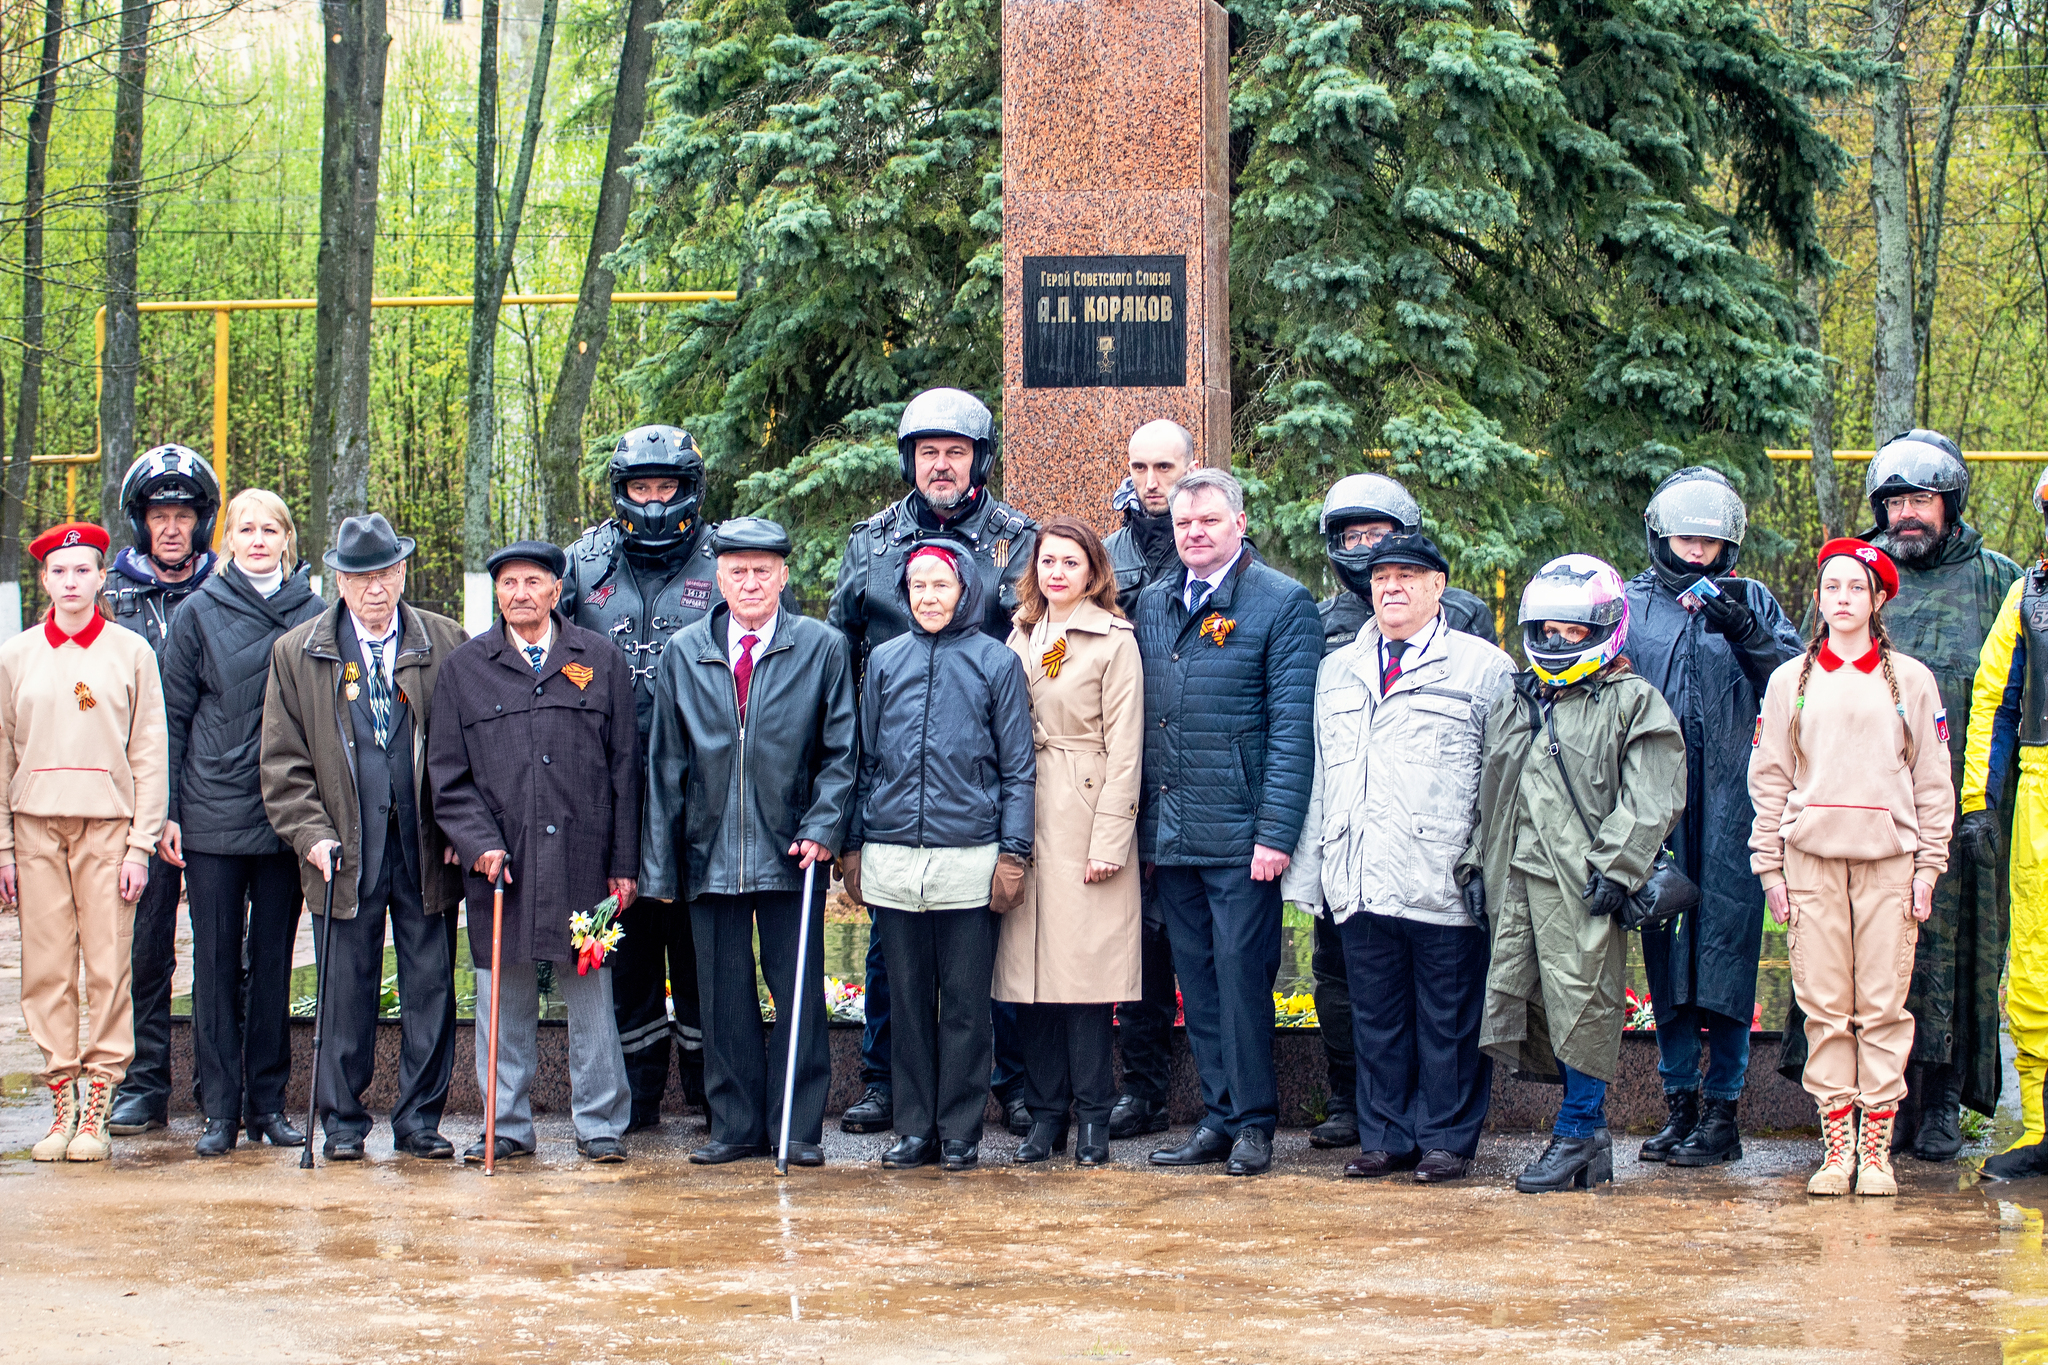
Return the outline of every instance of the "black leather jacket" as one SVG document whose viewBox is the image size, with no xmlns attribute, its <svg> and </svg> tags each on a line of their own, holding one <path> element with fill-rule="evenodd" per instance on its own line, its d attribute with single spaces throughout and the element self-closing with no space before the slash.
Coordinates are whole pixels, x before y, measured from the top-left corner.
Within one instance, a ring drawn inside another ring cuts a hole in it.
<svg viewBox="0 0 2048 1365">
<path fill-rule="evenodd" d="M 124 548 L 115 555 L 102 593 L 115 623 L 144 636 L 162 662 L 171 620 L 179 605 L 201 588 L 222 561 L 211 551 L 203 551 L 192 575 L 173 584 L 159 579 L 154 561 L 133 548 Z"/>
<path fill-rule="evenodd" d="M 606 637 L 625 654 L 632 671 L 638 731 L 643 742 L 647 739 L 655 698 L 655 675 L 661 654 L 673 634 L 700 619 L 722 601 L 717 588 L 715 558 L 709 550 L 708 523 L 700 522 L 691 537 L 664 556 L 628 555 L 626 536 L 619 523 L 609 520 L 593 527 L 567 548 L 568 569 L 562 585 L 561 610 L 576 624 Z"/>
<path fill-rule="evenodd" d="M 865 675 L 868 661 L 881 645 L 910 631 L 912 623 L 901 587 L 904 562 L 913 539 L 940 531 L 967 544 L 981 573 L 980 630 L 999 642 L 1007 639 L 1018 600 L 1016 586 L 1035 553 L 1037 524 L 984 488 L 976 492 L 977 506 L 965 516 L 940 528 L 921 495 L 915 492 L 857 525 L 851 534 L 827 614 L 827 622 L 845 632 L 853 645 L 857 681 Z"/>
<path fill-rule="evenodd" d="M 1148 516 L 1140 506 L 1124 508 L 1125 524 L 1107 538 L 1105 545 L 1117 582 L 1118 604 L 1127 619 L 1134 619 L 1138 600 L 1145 586 L 1154 579 L 1178 571 L 1181 566 L 1175 546 L 1170 515 Z"/>
<path fill-rule="evenodd" d="M 727 644 L 730 611 L 722 602 L 710 614 L 676 634 L 660 657 L 648 753 L 648 775 L 641 842 L 640 895 L 660 900 L 800 889 L 802 874 L 788 850 L 797 839 L 810 839 L 837 853 L 850 820 L 856 764 L 856 720 L 850 649 L 843 633 L 785 609 L 751 673 L 746 726 L 740 724 Z M 686 883 L 677 870 L 677 827 L 687 867 Z"/>
</svg>

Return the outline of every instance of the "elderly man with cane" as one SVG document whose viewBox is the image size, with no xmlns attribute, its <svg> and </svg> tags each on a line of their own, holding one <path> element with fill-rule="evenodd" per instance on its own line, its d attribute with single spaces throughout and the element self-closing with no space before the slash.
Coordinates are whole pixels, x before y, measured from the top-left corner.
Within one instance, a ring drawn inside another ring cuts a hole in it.
<svg viewBox="0 0 2048 1365">
<path fill-rule="evenodd" d="M 407 561 L 416 546 L 379 513 L 344 519 L 323 561 L 336 577 L 341 602 L 277 639 L 264 706 L 261 769 L 264 804 L 274 830 L 302 860 L 301 885 L 308 903 L 329 906 L 317 939 L 325 952 L 322 1040 L 315 1085 L 328 1160 L 361 1161 L 372 1118 L 360 1099 L 372 1081 L 388 919 L 396 953 L 402 1039 L 398 1099 L 390 1118 L 397 1152 L 427 1159 L 452 1158 L 453 1146 L 437 1131 L 454 1063 L 454 917 L 462 887 L 435 818 L 423 760 L 440 670 L 464 637 L 456 623 L 403 602 Z"/>
<path fill-rule="evenodd" d="M 718 525 L 711 536 L 723 605 L 677 634 L 661 658 L 649 745 L 647 818 L 640 842 L 642 894 L 653 898 L 689 900 L 703 1009 L 710 1140 L 690 1154 L 696 1164 L 718 1164 L 764 1155 L 778 1126 L 789 1134 L 787 1160 L 801 1166 L 822 1166 L 822 1124 L 830 1071 L 823 1006 L 822 899 L 805 896 L 815 866 L 838 853 L 850 818 L 857 731 L 851 649 L 844 633 L 779 608 L 791 545 L 784 528 L 769 520 L 740 517 Z M 756 985 L 753 938 L 758 927 L 761 973 L 777 1008 L 774 1036 L 764 1043 Z"/>
<path fill-rule="evenodd" d="M 567 557 L 544 542 L 520 540 L 489 556 L 501 621 L 452 654 L 437 702 L 427 763 L 438 817 L 468 874 L 466 885 L 472 960 L 498 963 L 496 973 L 478 970 L 478 999 L 496 999 L 497 1011 L 479 1019 L 478 1085 L 488 1096 L 492 1091 L 491 1052 L 497 1054 L 495 1131 L 466 1150 L 464 1159 L 492 1163 L 536 1150 L 529 1092 L 537 1066 L 538 962 L 552 962 L 556 987 L 568 1007 L 570 1083 L 578 1152 L 594 1162 L 623 1162 L 632 1102 L 606 965 L 572 943 L 571 916 L 592 911 L 609 896 L 625 907 L 636 897 L 642 765 L 628 661 L 602 635 L 572 624 L 558 608 Z M 503 910 L 488 922 L 475 911 L 502 891 Z M 491 926 L 502 919 L 502 937 L 494 943 Z"/>
</svg>

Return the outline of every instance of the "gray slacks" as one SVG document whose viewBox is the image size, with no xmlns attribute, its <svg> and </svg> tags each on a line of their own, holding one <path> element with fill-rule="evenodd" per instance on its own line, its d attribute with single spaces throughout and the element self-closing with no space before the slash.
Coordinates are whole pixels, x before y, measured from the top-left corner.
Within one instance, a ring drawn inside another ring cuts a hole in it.
<svg viewBox="0 0 2048 1365">
<path fill-rule="evenodd" d="M 572 963 L 554 963 L 555 989 L 567 1004 L 572 1108 L 577 1138 L 622 1137 L 631 1115 L 631 1097 L 613 1006 L 610 967 L 600 967 L 580 976 Z M 501 963 L 500 1000 L 501 1031 L 498 1044 L 497 1134 L 531 1150 L 536 1144 L 529 1094 L 536 1068 L 539 1000 L 537 964 L 532 961 Z M 476 971 L 477 991 L 476 1069 L 480 1093 L 488 1089 L 490 971 L 481 967 Z"/>
</svg>

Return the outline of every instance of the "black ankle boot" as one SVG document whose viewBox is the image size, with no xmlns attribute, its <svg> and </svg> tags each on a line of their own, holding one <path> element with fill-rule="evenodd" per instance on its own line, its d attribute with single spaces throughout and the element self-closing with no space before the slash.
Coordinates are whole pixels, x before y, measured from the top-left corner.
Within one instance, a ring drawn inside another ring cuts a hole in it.
<svg viewBox="0 0 2048 1365">
<path fill-rule="evenodd" d="M 1954 1065 L 1929 1069 L 1930 1081 L 1939 1075 L 1939 1084 L 1931 1084 L 1923 1106 L 1920 1126 L 1914 1140 L 1913 1153 L 1919 1159 L 1932 1162 L 1950 1162 L 1959 1155 L 1964 1141 L 1960 1128 L 1961 1068 Z"/>
<path fill-rule="evenodd" d="M 1075 1159 L 1077 1166 L 1098 1166 L 1110 1164 L 1109 1140 L 1109 1128 L 1107 1124 L 1082 1123 L 1079 1127 L 1076 1143 Z"/>
<path fill-rule="evenodd" d="M 1516 1182 L 1517 1191 L 1524 1193 L 1541 1193 L 1591 1187 L 1613 1181 L 1612 1144 L 1609 1130 L 1601 1128 L 1588 1138 L 1572 1138 L 1554 1134 L 1544 1153 L 1521 1173 Z"/>
<path fill-rule="evenodd" d="M 1046 1161 L 1054 1154 L 1064 1151 L 1067 1135 L 1065 1123 L 1034 1120 L 1030 1125 L 1027 1135 L 1017 1148 L 1013 1159 L 1015 1164 L 1030 1164 Z"/>
<path fill-rule="evenodd" d="M 1679 1167 L 1700 1167 L 1742 1159 L 1743 1151 L 1736 1120 L 1738 1100 L 1707 1097 L 1704 1101 L 1701 1117 L 1690 1135 L 1668 1154 L 1668 1164 Z"/>
<path fill-rule="evenodd" d="M 1655 1134 L 1643 1142 L 1638 1159 L 1645 1162 L 1665 1162 L 1670 1155 L 1690 1134 L 1699 1121 L 1701 1096 L 1699 1091 L 1666 1092 L 1668 1115 L 1666 1124 Z"/>
</svg>

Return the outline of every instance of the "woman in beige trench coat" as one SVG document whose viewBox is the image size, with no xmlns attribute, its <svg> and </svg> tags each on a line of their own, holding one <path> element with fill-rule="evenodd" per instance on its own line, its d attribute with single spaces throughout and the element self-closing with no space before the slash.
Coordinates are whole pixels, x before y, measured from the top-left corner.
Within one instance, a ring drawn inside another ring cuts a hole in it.
<svg viewBox="0 0 2048 1365">
<path fill-rule="evenodd" d="M 1017 1002 L 1031 1130 L 1015 1155 L 1017 1163 L 1039 1162 L 1064 1149 L 1070 1104 L 1079 1123 L 1076 1164 L 1097 1166 L 1109 1161 L 1108 1122 L 1116 1098 L 1112 1064 L 1114 1002 L 1140 995 L 1140 886 L 1135 844 L 1142 742 L 1143 686 L 1136 636 L 1116 605 L 1116 583 L 1107 552 L 1089 524 L 1061 516 L 1041 527 L 1034 560 L 1019 584 L 1020 604 L 1009 643 L 1024 664 L 1030 692 L 1038 776 L 1034 854 L 1020 904 L 1003 916 L 995 969 L 994 998 Z"/>
</svg>

